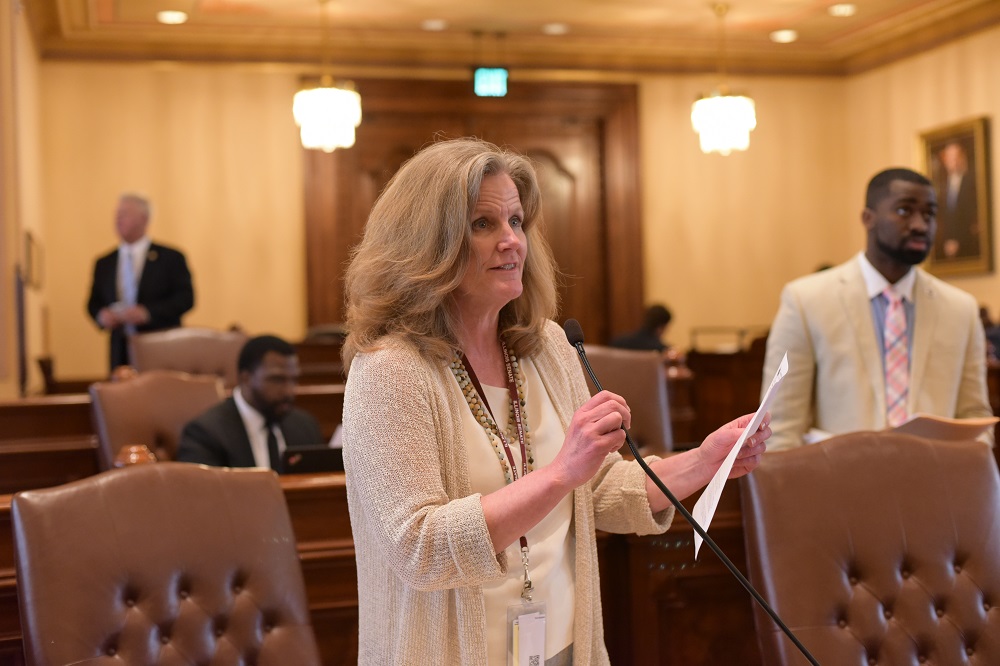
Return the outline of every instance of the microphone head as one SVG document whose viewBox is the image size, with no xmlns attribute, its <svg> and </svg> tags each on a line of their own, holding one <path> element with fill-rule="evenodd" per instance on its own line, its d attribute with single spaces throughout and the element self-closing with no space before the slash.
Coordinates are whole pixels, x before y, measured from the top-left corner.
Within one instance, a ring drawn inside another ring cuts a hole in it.
<svg viewBox="0 0 1000 666">
<path fill-rule="evenodd" d="M 584 336 L 582 328 L 578 321 L 575 319 L 568 319 L 565 322 L 563 327 L 570 345 L 576 347 L 584 342 Z"/>
</svg>

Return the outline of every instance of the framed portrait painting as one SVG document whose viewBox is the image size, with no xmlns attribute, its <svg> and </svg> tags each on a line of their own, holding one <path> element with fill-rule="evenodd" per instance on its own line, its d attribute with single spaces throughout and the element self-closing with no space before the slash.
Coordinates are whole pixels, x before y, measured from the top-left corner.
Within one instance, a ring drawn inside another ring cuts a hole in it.
<svg viewBox="0 0 1000 666">
<path fill-rule="evenodd" d="M 938 202 L 937 230 L 933 246 L 926 265 L 931 272 L 938 275 L 971 275 L 993 271 L 993 233 L 990 188 L 989 130 L 987 118 L 977 118 L 920 134 L 925 172 L 934 184 Z"/>
</svg>

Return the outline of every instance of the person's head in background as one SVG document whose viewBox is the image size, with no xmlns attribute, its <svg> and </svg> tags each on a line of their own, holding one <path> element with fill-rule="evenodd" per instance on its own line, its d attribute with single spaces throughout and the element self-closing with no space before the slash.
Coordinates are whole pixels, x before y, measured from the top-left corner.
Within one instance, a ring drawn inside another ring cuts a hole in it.
<svg viewBox="0 0 1000 666">
<path fill-rule="evenodd" d="M 959 142 L 953 141 L 945 145 L 939 152 L 939 159 L 947 174 L 964 174 L 968 168 L 968 159 L 964 148 Z"/>
<path fill-rule="evenodd" d="M 239 386 L 241 396 L 270 422 L 278 421 L 290 412 L 294 403 L 295 391 L 300 375 L 300 370 L 297 355 L 294 347 L 286 341 L 273 335 L 264 335 L 249 339 L 241 350 L 238 358 Z"/>
<path fill-rule="evenodd" d="M 984 329 L 990 329 L 996 326 L 991 317 L 988 307 L 980 305 L 979 310 L 980 319 L 983 325 Z"/>
<path fill-rule="evenodd" d="M 345 276 L 349 336 L 344 344 L 344 359 L 347 366 L 357 352 L 371 351 L 381 336 L 398 335 L 411 341 L 422 353 L 448 361 L 459 346 L 458 337 L 461 303 L 478 295 L 485 299 L 502 293 L 492 294 L 481 248 L 473 231 L 472 219 L 486 180 L 499 175 L 513 183 L 524 216 L 520 221 L 526 252 L 520 272 L 521 294 L 505 304 L 499 312 L 499 330 L 516 355 L 529 355 L 535 350 L 546 320 L 554 317 L 557 311 L 556 266 L 542 232 L 540 192 L 534 170 L 528 158 L 476 139 L 456 139 L 434 143 L 420 151 L 398 170 L 373 206 L 364 233 Z M 468 293 L 473 285 L 482 285 L 478 292 Z"/>
<path fill-rule="evenodd" d="M 129 244 L 134 243 L 142 238 L 146 233 L 151 213 L 151 208 L 147 199 L 135 193 L 125 193 L 120 196 L 115 217 L 116 230 L 122 241 Z"/>
<path fill-rule="evenodd" d="M 664 335 L 672 319 L 672 313 L 668 308 L 660 304 L 655 304 L 648 307 L 645 311 L 642 329 L 660 338 Z"/>
<path fill-rule="evenodd" d="M 921 174 L 906 168 L 891 168 L 878 173 L 870 181 L 867 190 L 862 222 L 866 229 L 867 243 L 865 255 L 871 263 L 889 282 L 894 283 L 904 276 L 912 267 L 924 261 L 931 249 L 936 231 L 937 201 L 931 182 Z"/>
</svg>

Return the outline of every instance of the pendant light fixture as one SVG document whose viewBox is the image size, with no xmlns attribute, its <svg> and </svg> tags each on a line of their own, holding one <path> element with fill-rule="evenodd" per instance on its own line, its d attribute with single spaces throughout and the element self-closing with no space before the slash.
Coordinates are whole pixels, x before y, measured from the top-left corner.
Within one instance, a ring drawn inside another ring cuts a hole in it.
<svg viewBox="0 0 1000 666">
<path fill-rule="evenodd" d="M 718 19 L 718 28 L 720 48 L 719 57 L 719 84 L 712 92 L 696 101 L 692 107 L 691 118 L 694 130 L 699 134 L 701 150 L 705 153 L 717 152 L 722 155 L 729 155 L 733 150 L 742 151 L 749 147 L 749 134 L 756 126 L 755 107 L 753 99 L 747 96 L 731 93 L 725 79 L 727 72 L 725 28 L 724 22 L 730 6 L 724 3 L 714 4 L 713 9 Z"/>
<path fill-rule="evenodd" d="M 293 116 L 300 129 L 301 142 L 304 148 L 332 152 L 338 148 L 349 148 L 355 144 L 355 128 L 361 123 L 361 98 L 350 81 L 336 85 L 330 72 L 329 53 L 329 32 L 326 9 L 329 0 L 320 0 L 322 74 L 318 86 L 304 88 L 295 94 L 293 102 Z"/>
</svg>

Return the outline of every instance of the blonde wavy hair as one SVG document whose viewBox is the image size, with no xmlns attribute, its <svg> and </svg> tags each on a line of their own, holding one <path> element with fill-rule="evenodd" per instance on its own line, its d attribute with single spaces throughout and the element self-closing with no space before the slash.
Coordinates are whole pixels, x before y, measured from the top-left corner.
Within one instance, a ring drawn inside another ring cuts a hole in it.
<svg viewBox="0 0 1000 666">
<path fill-rule="evenodd" d="M 544 322 L 556 315 L 558 300 L 556 286 L 557 271 L 551 251 L 543 236 L 540 194 L 535 171 L 527 158 L 479 139 L 464 138 L 437 142 L 426 147 L 405 163 L 389 182 L 371 210 L 361 243 L 354 249 L 345 278 L 348 334 L 342 354 L 347 367 L 356 354 L 375 350 L 385 336 L 399 336 L 411 342 L 424 354 L 447 362 L 458 347 L 455 313 L 451 302 L 471 260 L 471 217 L 485 176 L 506 173 L 515 183 L 524 212 L 523 226 L 529 247 L 522 276 L 523 293 L 500 310 L 499 331 L 516 354 L 530 356 L 539 346 Z"/>
</svg>

